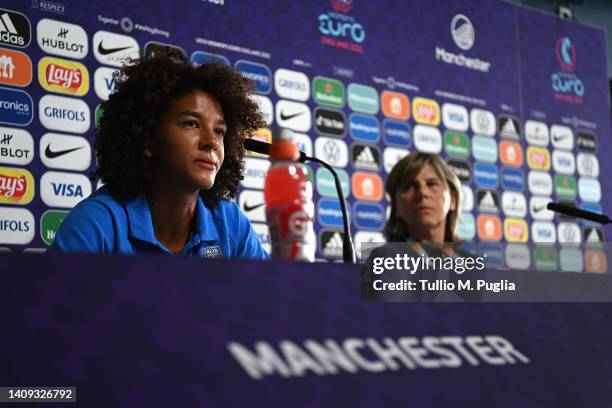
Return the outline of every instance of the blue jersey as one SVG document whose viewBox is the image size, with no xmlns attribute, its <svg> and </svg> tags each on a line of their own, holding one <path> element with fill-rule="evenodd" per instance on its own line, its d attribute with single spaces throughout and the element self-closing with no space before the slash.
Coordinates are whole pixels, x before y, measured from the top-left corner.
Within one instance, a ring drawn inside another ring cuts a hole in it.
<svg viewBox="0 0 612 408">
<path fill-rule="evenodd" d="M 106 187 L 102 188 L 73 208 L 60 226 L 50 250 L 56 252 L 76 252 L 138 254 L 172 254 L 169 250 L 156 240 L 150 210 L 146 199 L 143 194 L 124 202 L 116 200 L 110 193 Z M 228 258 L 252 258 L 265 259 L 270 257 L 263 248 L 249 221 L 234 201 L 223 199 L 212 209 L 206 206 L 199 196 L 195 213 L 194 226 L 187 242 L 179 255 L 194 256 L 213 258 L 223 257 Z"/>
</svg>

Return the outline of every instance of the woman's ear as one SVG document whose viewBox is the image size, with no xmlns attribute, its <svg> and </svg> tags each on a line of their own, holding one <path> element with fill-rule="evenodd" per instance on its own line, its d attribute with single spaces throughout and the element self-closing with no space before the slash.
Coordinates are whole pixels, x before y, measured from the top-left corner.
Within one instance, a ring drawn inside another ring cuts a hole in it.
<svg viewBox="0 0 612 408">
<path fill-rule="evenodd" d="M 451 191 L 451 200 L 450 204 L 449 211 L 454 211 L 457 209 L 458 205 L 458 193 L 452 193 Z"/>
<path fill-rule="evenodd" d="M 143 152 L 143 153 L 145 157 L 150 159 L 152 158 L 153 154 L 150 148 L 145 148 Z"/>
</svg>

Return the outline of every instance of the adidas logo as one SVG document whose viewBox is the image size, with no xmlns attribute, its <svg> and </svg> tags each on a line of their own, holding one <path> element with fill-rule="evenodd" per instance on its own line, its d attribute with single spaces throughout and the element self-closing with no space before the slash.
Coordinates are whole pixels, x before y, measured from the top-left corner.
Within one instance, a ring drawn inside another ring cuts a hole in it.
<svg viewBox="0 0 612 408">
<path fill-rule="evenodd" d="M 8 12 L 3 10 L 4 11 L 0 16 L 0 43 L 8 45 L 22 48 L 28 45 L 30 41 L 30 27 L 29 22 L 26 17 L 19 13 Z"/>
<path fill-rule="evenodd" d="M 481 199 L 479 203 L 479 207 L 480 211 L 487 212 L 497 212 L 499 211 L 498 206 L 496 202 L 493 197 L 492 193 L 490 191 L 486 191 Z"/>
<path fill-rule="evenodd" d="M 321 252 L 324 257 L 329 258 L 342 258 L 343 250 L 343 242 L 341 233 L 339 232 L 324 231 L 322 239 L 323 245 Z"/>
<path fill-rule="evenodd" d="M 358 153 L 354 159 L 354 167 L 357 168 L 366 170 L 377 171 L 379 170 L 379 164 L 377 159 L 374 155 L 370 147 L 366 146 Z"/>
<path fill-rule="evenodd" d="M 599 235 L 597 230 L 595 228 L 591 229 L 591 230 L 586 238 L 586 242 L 593 243 L 601 243 L 602 241 Z"/>
<path fill-rule="evenodd" d="M 519 138 L 519 133 L 514 122 L 515 121 L 510 118 L 504 118 L 502 119 L 505 123 L 502 124 L 501 131 L 501 135 L 505 137 L 515 138 Z"/>
</svg>

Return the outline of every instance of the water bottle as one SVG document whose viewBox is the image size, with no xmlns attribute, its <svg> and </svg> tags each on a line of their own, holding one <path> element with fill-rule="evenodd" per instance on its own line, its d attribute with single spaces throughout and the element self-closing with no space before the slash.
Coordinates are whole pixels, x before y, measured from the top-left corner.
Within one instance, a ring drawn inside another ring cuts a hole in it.
<svg viewBox="0 0 612 408">
<path fill-rule="evenodd" d="M 293 133 L 287 129 L 280 129 L 273 134 L 273 142 L 269 152 L 272 163 L 265 180 L 264 191 L 264 198 L 266 206 L 266 214 L 272 249 L 272 258 L 282 260 L 302 261 L 313 262 L 315 254 L 315 238 L 313 226 L 314 210 L 314 205 L 312 201 L 312 184 L 308 179 L 308 168 L 303 164 L 296 161 L 300 158 L 299 150 L 293 139 Z"/>
</svg>

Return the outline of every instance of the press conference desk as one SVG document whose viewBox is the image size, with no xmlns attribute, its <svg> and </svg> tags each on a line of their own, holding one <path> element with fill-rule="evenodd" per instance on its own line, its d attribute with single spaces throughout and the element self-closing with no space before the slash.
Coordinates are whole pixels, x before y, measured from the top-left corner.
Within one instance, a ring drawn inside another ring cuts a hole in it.
<svg viewBox="0 0 612 408">
<path fill-rule="evenodd" d="M 0 254 L 0 287 L 2 334 L 0 338 L 0 386 L 76 386 L 78 403 L 84 406 L 283 406 L 306 405 L 347 406 L 409 405 L 420 406 L 609 406 L 612 396 L 612 303 L 435 303 L 361 302 L 359 266 L 336 264 L 296 264 L 277 262 L 175 259 L 160 257 L 112 257 L 77 255 Z M 387 355 L 386 365 L 365 346 L 358 350 L 363 361 L 335 362 L 336 369 L 317 367 L 303 354 L 309 339 L 321 345 L 327 340 L 346 345 L 384 344 L 408 337 L 424 342 L 426 337 L 468 339 L 471 335 L 481 339 L 504 339 L 517 349 L 515 357 L 497 358 L 480 343 L 482 354 L 476 364 L 454 349 L 455 365 L 448 356 L 436 367 L 426 367 L 427 359 L 415 357 L 416 364 Z M 231 351 L 232 347 L 256 353 L 272 366 L 258 365 L 259 379 Z M 292 353 L 292 364 L 273 359 L 282 352 Z M 610 275 L 598 278 L 603 286 L 610 284 Z"/>
</svg>

